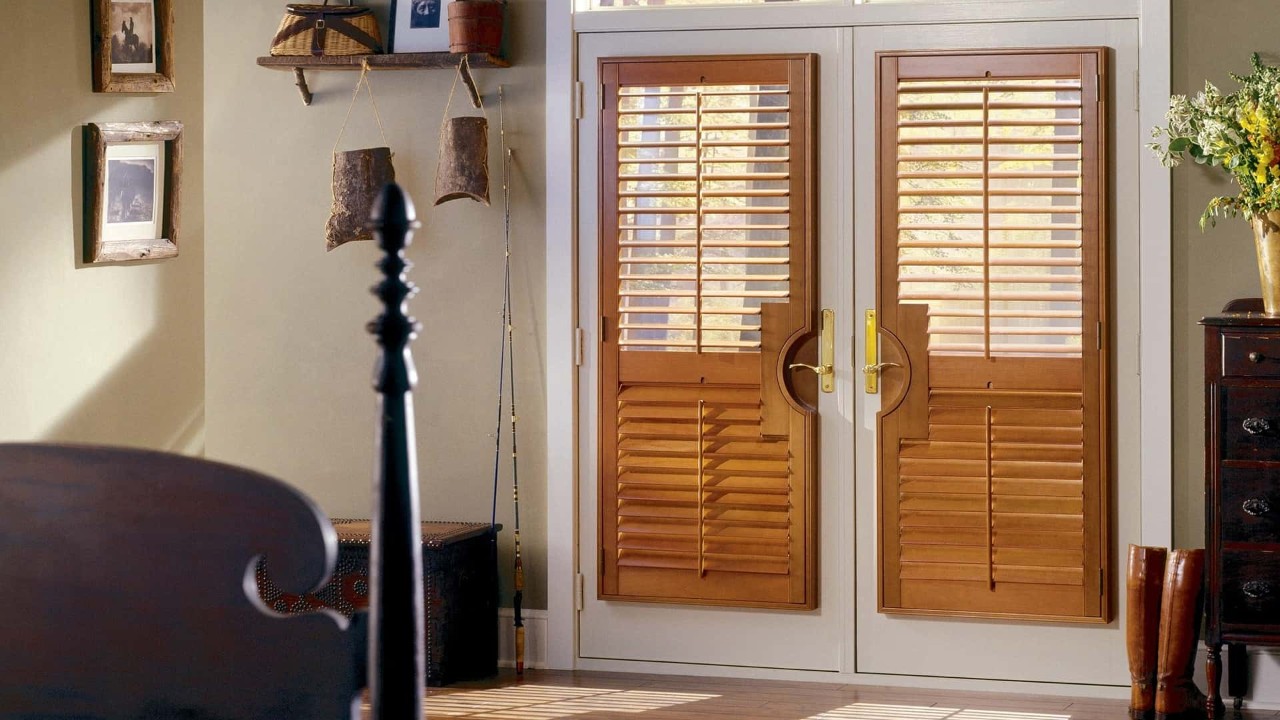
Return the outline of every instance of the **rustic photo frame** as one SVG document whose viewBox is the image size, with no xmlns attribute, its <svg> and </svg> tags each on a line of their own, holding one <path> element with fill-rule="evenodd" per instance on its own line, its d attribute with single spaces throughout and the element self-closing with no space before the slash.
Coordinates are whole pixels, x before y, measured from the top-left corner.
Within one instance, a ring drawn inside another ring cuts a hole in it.
<svg viewBox="0 0 1280 720">
<path fill-rule="evenodd" d="M 91 264 L 161 259 L 178 256 L 183 124 L 176 121 L 88 124 L 84 129 L 84 190 L 85 206 L 84 261 Z"/>
<path fill-rule="evenodd" d="M 392 0 L 388 25 L 389 53 L 446 52 L 450 50 L 450 43 L 447 6 L 451 0 Z"/>
<path fill-rule="evenodd" d="M 92 21 L 93 92 L 114 93 L 158 93 L 174 91 L 174 61 L 172 0 L 90 0 Z"/>
</svg>

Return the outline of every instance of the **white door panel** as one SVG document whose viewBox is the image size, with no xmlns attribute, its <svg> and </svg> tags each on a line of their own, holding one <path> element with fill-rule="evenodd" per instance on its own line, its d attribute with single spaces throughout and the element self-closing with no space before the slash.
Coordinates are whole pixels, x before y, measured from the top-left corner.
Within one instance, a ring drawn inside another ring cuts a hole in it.
<svg viewBox="0 0 1280 720">
<path fill-rule="evenodd" d="M 1137 179 L 1140 138 L 1135 91 L 1138 50 L 1138 22 L 1118 20 L 942 26 L 868 27 L 855 29 L 853 57 L 856 107 L 854 177 L 856 308 L 875 307 L 875 150 L 876 52 L 890 50 L 1106 46 L 1110 48 L 1110 172 L 1108 176 L 1111 230 L 1108 240 L 1113 278 L 1108 289 L 1112 299 L 1114 413 L 1112 423 L 1114 458 L 1110 467 L 1113 524 L 1110 543 L 1113 588 L 1121 588 L 1123 563 L 1118 549 L 1138 540 L 1140 528 L 1139 404 L 1137 375 L 1138 319 L 1138 248 Z M 881 614 L 877 612 L 877 531 L 875 419 L 880 397 L 863 395 L 857 429 L 857 672 L 1070 683 L 1125 684 L 1128 677 L 1124 643 L 1119 621 L 1106 626 L 982 621 Z"/>
<path fill-rule="evenodd" d="M 837 356 L 837 393 L 821 396 L 819 411 L 819 609 L 806 612 L 731 609 L 597 600 L 596 593 L 599 550 L 597 546 L 598 368 L 596 323 L 585 321 L 588 353 L 580 375 L 580 543 L 586 597 L 579 619 L 579 655 L 585 668 L 595 659 L 826 671 L 847 669 L 852 657 L 852 447 L 846 439 L 852 436 L 852 402 L 847 342 Z M 598 317 L 598 153 L 599 109 L 597 62 L 602 57 L 806 52 L 818 54 L 818 235 L 816 244 L 821 306 L 837 309 L 837 337 L 851 337 L 852 275 L 846 270 L 852 263 L 847 196 L 837 191 L 848 182 L 849 135 L 847 130 L 852 83 L 841 47 L 847 47 L 848 29 L 595 34 L 579 36 L 579 76 L 584 84 L 584 116 L 579 125 L 579 314 L 584 319 Z"/>
</svg>

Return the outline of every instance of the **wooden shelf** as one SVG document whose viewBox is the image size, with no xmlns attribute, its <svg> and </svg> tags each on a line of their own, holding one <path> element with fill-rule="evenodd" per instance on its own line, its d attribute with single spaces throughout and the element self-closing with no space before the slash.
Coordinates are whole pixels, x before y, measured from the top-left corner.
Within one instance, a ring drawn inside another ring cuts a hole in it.
<svg viewBox="0 0 1280 720">
<path fill-rule="evenodd" d="M 408 53 L 341 56 L 267 56 L 257 58 L 257 65 L 267 68 L 286 71 L 295 69 L 314 70 L 359 70 L 365 60 L 373 70 L 434 69 L 453 68 L 457 66 L 464 53 L 430 52 L 426 53 Z M 504 58 L 484 53 L 465 53 L 471 68 L 510 68 L 510 62 Z"/>
<path fill-rule="evenodd" d="M 256 59 L 259 66 L 274 70 L 293 71 L 298 89 L 305 105 L 311 105 L 312 95 L 305 77 L 305 70 L 359 70 L 367 63 L 371 70 L 451 69 L 458 67 L 465 56 L 468 68 L 510 68 L 510 62 L 502 57 L 485 53 L 423 52 L 419 53 L 378 54 L 341 56 L 266 56 Z M 474 104 L 479 108 L 479 96 L 469 73 L 464 73 Z"/>
</svg>

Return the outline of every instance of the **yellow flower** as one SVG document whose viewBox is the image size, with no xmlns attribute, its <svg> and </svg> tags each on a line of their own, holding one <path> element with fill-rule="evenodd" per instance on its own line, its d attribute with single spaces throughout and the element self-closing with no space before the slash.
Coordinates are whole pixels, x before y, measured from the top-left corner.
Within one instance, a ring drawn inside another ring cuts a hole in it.
<svg viewBox="0 0 1280 720">
<path fill-rule="evenodd" d="M 1271 161 L 1274 160 L 1276 155 L 1275 146 L 1263 139 L 1261 146 L 1253 150 L 1253 155 L 1258 161 L 1258 165 L 1253 171 L 1253 179 L 1259 184 L 1267 184 L 1267 173 L 1271 166 Z"/>
<path fill-rule="evenodd" d="M 1259 135 L 1265 137 L 1270 135 L 1271 129 L 1269 120 L 1263 113 L 1260 106 L 1255 106 L 1246 111 L 1242 111 L 1239 116 L 1239 121 L 1242 128 L 1248 133 L 1252 135 Z"/>
</svg>

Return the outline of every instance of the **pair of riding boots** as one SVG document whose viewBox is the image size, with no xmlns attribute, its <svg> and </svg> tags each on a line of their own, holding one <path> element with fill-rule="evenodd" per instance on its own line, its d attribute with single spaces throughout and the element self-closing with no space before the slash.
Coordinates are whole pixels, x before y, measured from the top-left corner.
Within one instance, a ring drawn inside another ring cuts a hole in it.
<svg viewBox="0 0 1280 720">
<path fill-rule="evenodd" d="M 1205 697 L 1194 684 L 1193 675 L 1201 624 L 1204 550 L 1178 550 L 1130 545 L 1128 562 L 1126 637 L 1132 684 L 1129 716 L 1135 720 L 1181 720 L 1204 717 Z"/>
</svg>

